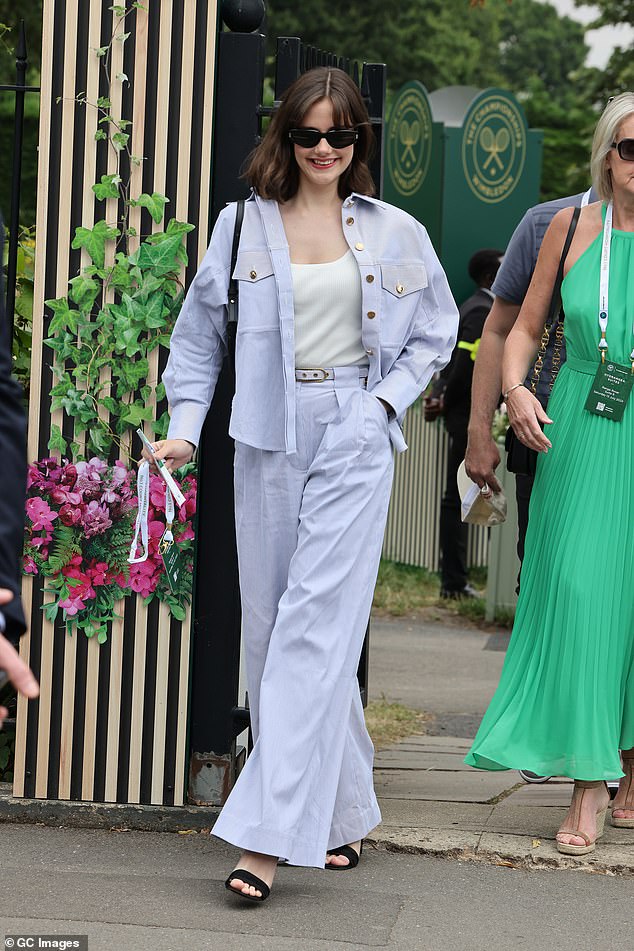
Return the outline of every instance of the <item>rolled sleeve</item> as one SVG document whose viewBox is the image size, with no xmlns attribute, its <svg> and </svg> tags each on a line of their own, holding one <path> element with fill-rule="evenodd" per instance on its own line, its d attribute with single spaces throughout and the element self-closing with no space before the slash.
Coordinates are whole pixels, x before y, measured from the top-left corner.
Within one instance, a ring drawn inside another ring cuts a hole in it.
<svg viewBox="0 0 634 951">
<path fill-rule="evenodd" d="M 170 407 L 170 423 L 167 438 L 184 439 L 197 446 L 204 421 L 211 403 L 222 364 L 227 352 L 227 307 L 231 249 L 236 206 L 232 205 L 223 210 L 219 216 L 207 251 L 188 292 L 171 337 L 169 359 L 162 377 Z"/>
</svg>

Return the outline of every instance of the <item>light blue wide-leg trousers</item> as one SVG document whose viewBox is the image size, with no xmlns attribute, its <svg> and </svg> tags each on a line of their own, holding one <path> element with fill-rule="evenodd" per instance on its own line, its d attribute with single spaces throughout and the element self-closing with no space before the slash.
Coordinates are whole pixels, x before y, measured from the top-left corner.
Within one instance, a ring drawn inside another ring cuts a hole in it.
<svg viewBox="0 0 634 951">
<path fill-rule="evenodd" d="M 391 488 L 393 462 L 385 409 L 360 381 L 358 367 L 337 368 L 335 381 L 297 384 L 297 453 L 292 455 L 237 444 L 235 464 L 236 519 L 243 618 L 243 635 L 254 747 L 214 827 L 213 834 L 241 848 L 281 857 L 296 865 L 324 867 L 326 850 L 361 839 L 381 821 L 372 781 L 373 746 L 366 730 L 356 674 L 376 581 Z"/>
</svg>

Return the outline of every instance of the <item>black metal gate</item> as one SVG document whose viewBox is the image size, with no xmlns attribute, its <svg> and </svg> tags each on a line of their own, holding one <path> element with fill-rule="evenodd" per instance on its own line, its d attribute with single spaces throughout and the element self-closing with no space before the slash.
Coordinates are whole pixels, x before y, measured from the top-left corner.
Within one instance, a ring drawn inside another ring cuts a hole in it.
<svg viewBox="0 0 634 951">
<path fill-rule="evenodd" d="M 213 403 L 204 427 L 199 450 L 199 484 L 205 489 L 199 493 L 197 568 L 194 601 L 194 636 L 190 722 L 190 800 L 202 804 L 224 802 L 234 780 L 237 766 L 236 738 L 249 723 L 248 710 L 237 706 L 240 653 L 241 619 L 233 504 L 233 442 L 227 433 L 234 385 L 231 370 L 226 365 L 220 376 Z M 358 64 L 303 44 L 298 37 L 282 37 L 277 40 L 274 105 L 268 107 L 261 104 L 265 72 L 265 36 L 258 32 L 236 32 L 258 29 L 259 23 L 249 22 L 242 12 L 242 5 L 224 3 L 222 14 L 235 32 L 220 32 L 217 65 L 212 206 L 212 225 L 225 203 L 248 196 L 248 187 L 239 176 L 245 160 L 261 137 L 263 118 L 273 112 L 289 85 L 303 72 L 315 66 L 328 65 L 345 69 L 358 84 L 367 106 L 378 147 L 371 168 L 379 197 L 383 189 L 383 133 L 386 73 L 384 64 L 364 64 L 360 74 Z M 367 681 L 367 636 L 358 673 L 363 695 Z M 227 8 L 236 7 L 229 18 Z"/>
</svg>

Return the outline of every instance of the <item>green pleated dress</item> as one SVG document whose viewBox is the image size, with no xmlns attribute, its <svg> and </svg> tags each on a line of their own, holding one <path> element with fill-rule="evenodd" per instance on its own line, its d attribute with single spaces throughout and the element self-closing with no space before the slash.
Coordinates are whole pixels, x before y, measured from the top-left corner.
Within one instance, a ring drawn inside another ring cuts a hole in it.
<svg viewBox="0 0 634 951">
<path fill-rule="evenodd" d="M 488 770 L 519 769 L 586 780 L 608 779 L 623 776 L 618 750 L 634 748 L 634 391 L 630 397 L 621 423 L 594 415 L 583 408 L 598 364 L 598 305 L 602 233 L 571 267 L 562 285 L 568 360 L 559 372 L 547 410 L 554 423 L 546 428 L 553 448 L 539 457 L 532 497 L 516 619 L 499 684 L 465 762 Z M 628 366 L 634 341 L 634 233 L 612 230 L 607 338 L 610 360 Z"/>
</svg>

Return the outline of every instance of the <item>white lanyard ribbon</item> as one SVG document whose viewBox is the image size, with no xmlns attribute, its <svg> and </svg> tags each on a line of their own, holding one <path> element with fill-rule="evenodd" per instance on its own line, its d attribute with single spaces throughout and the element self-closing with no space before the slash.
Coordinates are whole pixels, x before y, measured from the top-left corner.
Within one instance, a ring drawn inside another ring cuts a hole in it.
<svg viewBox="0 0 634 951">
<path fill-rule="evenodd" d="M 598 318 L 601 334 L 598 346 L 601 356 L 601 361 L 605 363 L 605 357 L 608 347 L 606 337 L 609 315 L 609 274 L 611 243 L 613 208 L 611 201 L 607 206 L 606 210 L 603 233 L 600 274 L 599 307 L 599 314 Z"/>
<path fill-rule="evenodd" d="M 148 523 L 149 499 L 149 488 L 150 482 L 149 465 L 147 461 L 143 461 L 138 467 L 137 482 L 138 508 L 134 536 L 131 546 L 128 562 L 133 564 L 146 561 L 148 557 L 149 530 Z M 140 556 L 136 556 L 139 534 L 141 538 L 143 552 Z"/>
<path fill-rule="evenodd" d="M 149 553 L 149 526 L 148 522 L 149 504 L 150 471 L 148 462 L 144 461 L 139 465 L 137 480 L 138 508 L 134 536 L 131 546 L 128 562 L 132 564 L 146 561 Z M 168 547 L 173 543 L 173 534 L 171 530 L 175 514 L 174 499 L 168 486 L 166 484 L 165 508 L 167 528 L 160 542 Z M 142 555 L 136 556 L 138 541 L 141 536 Z"/>
</svg>

